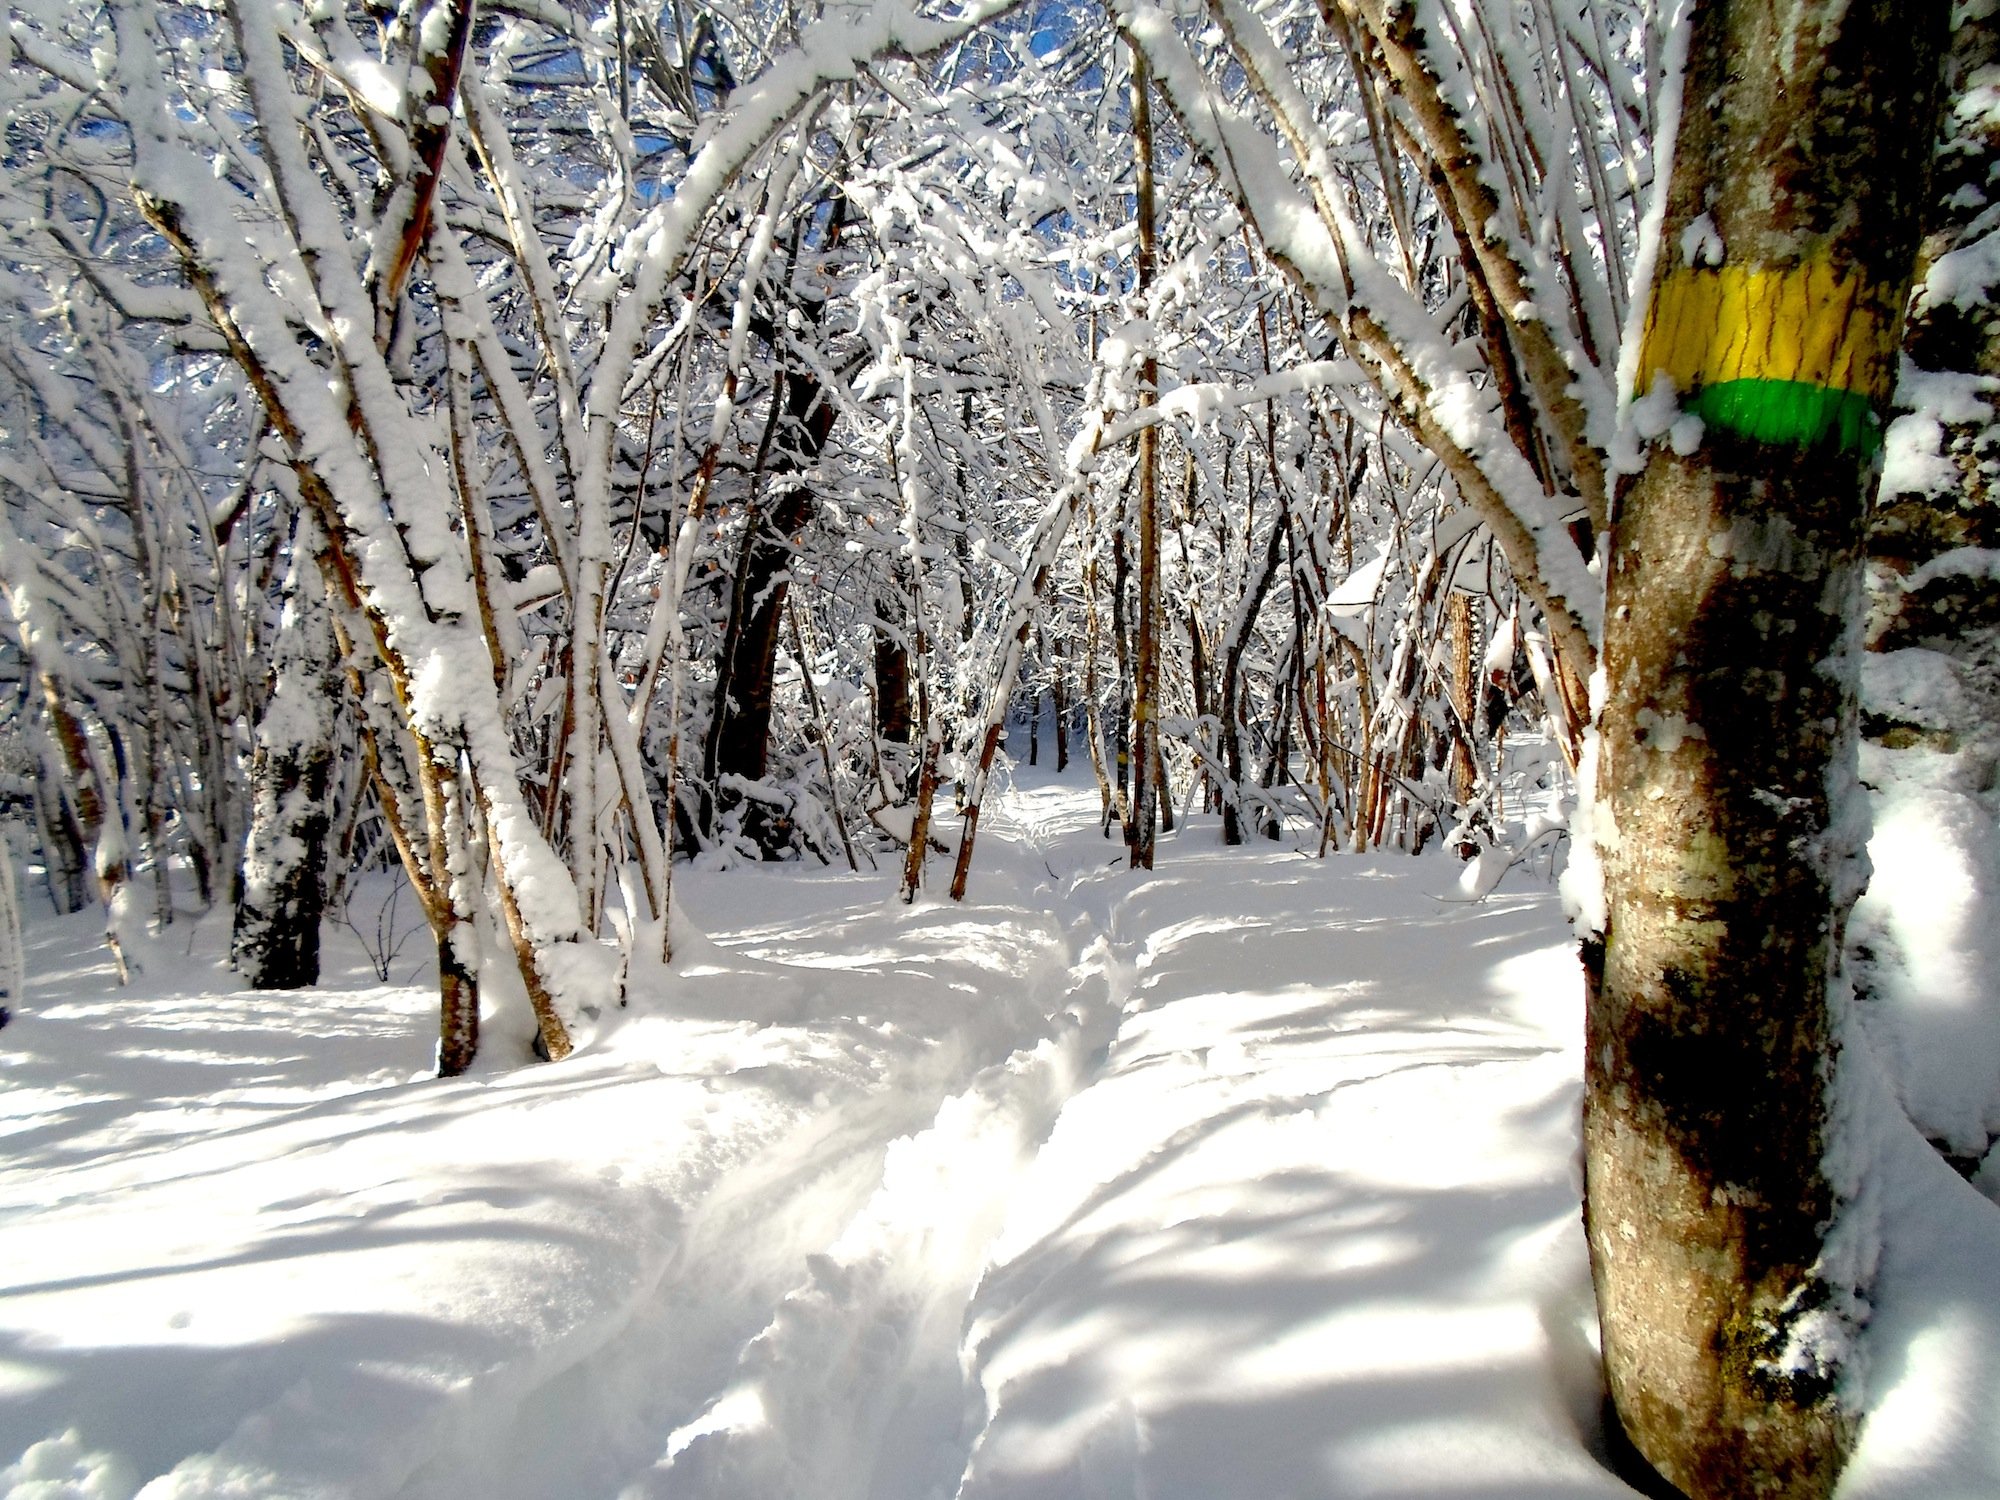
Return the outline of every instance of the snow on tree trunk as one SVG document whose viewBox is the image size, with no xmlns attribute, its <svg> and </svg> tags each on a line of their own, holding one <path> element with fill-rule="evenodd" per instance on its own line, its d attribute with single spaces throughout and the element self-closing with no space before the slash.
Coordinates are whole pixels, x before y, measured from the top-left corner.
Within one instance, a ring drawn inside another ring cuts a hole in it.
<svg viewBox="0 0 2000 1500">
<path fill-rule="evenodd" d="M 1140 431 L 1136 488 L 1137 591 L 1132 694 L 1132 793 L 1127 834 L 1131 867 L 1151 870 L 1154 862 L 1160 788 L 1159 703 L 1160 694 L 1157 428 L 1149 426 Z M 1156 264 L 1156 212 L 1153 164 L 1154 147 L 1149 78 L 1143 55 L 1135 51 L 1131 65 L 1132 128 L 1135 159 L 1135 214 L 1138 246 L 1135 289 L 1143 315 L 1150 316 Z M 1158 360 L 1150 342 L 1140 364 L 1138 400 L 1142 412 L 1157 402 Z"/>
<path fill-rule="evenodd" d="M 1975 645 L 2000 629 L 2000 585 L 1984 556 L 2000 542 L 1991 458 L 2000 422 L 2000 329 L 1992 321 L 1988 277 L 1966 273 L 1986 264 L 1993 253 L 1993 226 L 1987 205 L 2000 137 L 2000 120 L 1988 103 L 1993 70 L 2000 61 L 2000 14 L 1970 13 L 1956 20 L 1946 72 L 1946 105 L 1903 346 L 1908 361 L 1897 399 L 1906 410 L 1891 427 L 1881 493 L 1870 525 L 1869 556 L 1878 567 L 1869 645 L 1885 652 L 1916 646 L 1946 652 L 1978 675 L 1989 654 Z M 1894 746 L 1948 738 L 1964 727 L 1947 703 L 1911 701 L 1907 685 L 1868 707 L 1868 733 Z"/>
<path fill-rule="evenodd" d="M 232 941 L 232 962 L 254 990 L 310 987 L 318 982 L 335 716 L 342 684 L 336 672 L 332 626 L 310 548 L 296 543 L 285 584 L 286 602 L 274 646 L 274 686 L 259 726 L 251 773 L 252 812 Z M 310 528 L 300 525 L 302 545 Z"/>
<path fill-rule="evenodd" d="M 64 792 L 63 780 L 55 764 L 55 751 L 47 733 L 37 733 L 35 768 L 35 817 L 47 888 L 52 905 L 59 914 L 70 914 L 83 910 L 92 899 L 84 840 L 73 808 Z"/>
<path fill-rule="evenodd" d="M 706 748 L 704 771 L 716 823 L 731 810 L 741 809 L 743 832 L 774 857 L 790 840 L 790 829 L 769 805 L 742 795 L 739 785 L 762 781 L 767 771 L 780 630 L 794 552 L 793 539 L 809 520 L 815 499 L 811 489 L 801 486 L 783 495 L 769 512 L 753 511 L 751 528 L 743 538 L 730 614 L 719 655 L 717 702 Z"/>
<path fill-rule="evenodd" d="M 1865 814 L 1854 779 L 1854 695 L 1866 495 L 1915 238 L 1945 8 L 1792 3 L 1708 4 L 1695 13 L 1654 288 L 1635 380 L 1637 426 L 1666 434 L 1612 521 L 1594 818 L 1605 883 L 1601 928 L 1583 947 L 1591 985 L 1585 1118 L 1587 1221 L 1610 1391 L 1638 1451 L 1689 1496 L 1820 1496 L 1831 1490 L 1853 1432 L 1841 1385 L 1866 1273 L 1865 1252 L 1843 1256 L 1828 1147 L 1841 934 L 1858 887 Z"/>
</svg>

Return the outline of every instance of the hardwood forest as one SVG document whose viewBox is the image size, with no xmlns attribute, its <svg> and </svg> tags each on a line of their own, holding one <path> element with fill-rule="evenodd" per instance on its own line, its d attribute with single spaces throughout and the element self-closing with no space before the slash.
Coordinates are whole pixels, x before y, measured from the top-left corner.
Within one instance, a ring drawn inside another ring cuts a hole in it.
<svg viewBox="0 0 2000 1500">
<path fill-rule="evenodd" d="M 2000 735 L 1999 321 L 2000 11 L 1984 0 L 873 0 L 699 5 L 633 0 L 10 0 L 0 192 L 0 818 L 23 870 L 17 905 L 100 929 L 109 983 L 142 992 L 174 933 L 220 918 L 237 985 L 312 1010 L 327 935 L 388 888 L 417 914 L 441 1075 L 575 1077 L 606 1014 L 689 1003 L 712 948 L 682 914 L 677 882 L 857 876 L 918 912 L 975 906 L 1024 767 L 1078 781 L 1121 881 L 1268 845 L 1329 866 L 1394 854 L 1462 864 L 1469 900 L 1534 858 L 1557 873 L 1581 965 L 1581 1196 L 1615 1468 L 1695 1498 L 1832 1495 L 1869 1412 L 1858 1355 L 1879 1299 L 1862 1099 L 1877 1099 L 1991 1198 L 2000 1074 L 1937 1104 L 1863 1066 L 1861 1010 L 1925 988 L 1927 954 L 1886 915 L 1907 808 L 1985 831 Z M 0 978 L 33 1011 L 16 937 Z"/>
</svg>

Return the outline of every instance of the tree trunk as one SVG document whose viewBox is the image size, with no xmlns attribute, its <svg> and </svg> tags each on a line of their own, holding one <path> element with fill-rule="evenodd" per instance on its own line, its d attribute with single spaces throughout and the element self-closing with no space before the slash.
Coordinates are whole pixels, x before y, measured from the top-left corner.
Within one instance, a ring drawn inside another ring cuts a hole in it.
<svg viewBox="0 0 2000 1500">
<path fill-rule="evenodd" d="M 1083 593 L 1085 613 L 1084 667 L 1082 684 L 1086 746 L 1100 795 L 1100 826 L 1107 831 L 1115 809 L 1101 719 L 1099 673 L 1102 638 L 1102 626 L 1098 602 L 1099 570 L 1095 545 L 1084 563 Z M 1091 516 L 1089 521 L 1093 530 L 1095 518 Z"/>
<path fill-rule="evenodd" d="M 1955 549 L 2000 547 L 2000 505 L 1994 504 L 1993 429 L 2000 424 L 2000 399 L 1962 377 L 1953 382 L 1955 412 L 1926 411 L 1903 432 L 1941 460 L 1949 480 L 1920 489 L 1882 493 L 1871 517 L 1868 550 L 1882 588 L 1872 603 L 1870 647 L 1884 651 L 1919 646 L 1949 653 L 1976 678 L 1991 684 L 1997 676 L 1989 643 L 2000 630 L 2000 587 L 1985 569 L 1925 566 Z M 1903 352 L 1920 371 L 1955 376 L 2000 377 L 2000 333 L 1983 290 L 1976 296 L 1948 276 L 1935 288 L 1924 285 L 1931 268 L 1989 235 L 1988 182 L 2000 150 L 2000 120 L 1981 102 L 2000 57 L 2000 16 L 1974 13 L 1955 21 L 1945 76 L 1947 107 L 1939 144 Z M 1958 716 L 1951 704 L 1900 701 L 1870 706 L 1865 731 L 1893 747 L 1956 737 Z M 1911 465 L 1907 472 L 1927 476 L 1928 465 Z"/>
<path fill-rule="evenodd" d="M 474 970 L 458 954 L 459 931 L 456 924 L 441 932 L 433 925 L 438 960 L 440 995 L 440 1034 L 436 1074 L 441 1077 L 456 1077 L 468 1070 L 476 1055 L 479 1038 L 479 990 Z"/>
<path fill-rule="evenodd" d="M 913 718 L 908 649 L 902 628 L 892 616 L 888 602 L 877 599 L 873 646 L 874 676 L 876 690 L 876 731 L 885 742 L 907 746 L 912 736 Z"/>
<path fill-rule="evenodd" d="M 755 514 L 744 538 L 723 646 L 712 720 L 704 756 L 704 777 L 712 811 L 709 821 L 712 832 L 723 813 L 747 801 L 720 785 L 726 778 L 759 781 L 766 772 L 778 647 L 796 536 L 810 520 L 817 502 L 811 489 L 796 481 L 762 517 Z M 795 473 L 814 462 L 830 434 L 834 414 L 813 376 L 788 371 L 776 398 L 783 401 L 788 440 L 773 453 L 774 468 Z M 761 802 L 745 805 L 743 829 L 769 856 L 790 842 L 790 828 Z"/>
<path fill-rule="evenodd" d="M 1474 721 L 1478 690 L 1474 669 L 1475 618 L 1471 597 L 1455 589 L 1448 592 L 1447 603 L 1451 643 L 1452 677 L 1450 687 L 1450 707 L 1452 716 L 1450 757 L 1452 792 L 1457 816 L 1463 821 L 1476 791 L 1476 769 L 1473 749 Z M 1455 851 L 1461 859 L 1471 859 L 1478 851 L 1471 839 L 1462 839 Z"/>
<path fill-rule="evenodd" d="M 122 984 L 129 983 L 130 971 L 123 928 L 126 916 L 122 897 L 130 878 L 126 841 L 115 786 L 106 787 L 82 724 L 71 711 L 55 676 L 44 672 L 41 682 L 50 738 L 60 754 L 68 796 L 89 855 L 98 893 L 106 907 L 106 941 Z"/>
<path fill-rule="evenodd" d="M 59 915 L 82 911 L 92 899 L 84 837 L 63 786 L 63 779 L 53 765 L 54 751 L 46 734 L 39 734 L 35 764 L 35 812 L 47 887 L 52 904 Z"/>
<path fill-rule="evenodd" d="M 275 682 L 259 726 L 251 771 L 252 813 L 232 942 L 232 962 L 253 990 L 311 987 L 318 982 L 335 712 L 342 685 L 336 671 L 332 626 L 309 547 L 295 547 L 285 587 L 286 603 L 276 640 Z"/>
<path fill-rule="evenodd" d="M 1056 758 L 1055 767 L 1058 775 L 1066 771 L 1069 758 L 1069 707 L 1066 690 L 1066 669 L 1063 662 L 1064 655 L 1060 638 L 1053 643 L 1051 654 L 1055 664 L 1051 690 L 1053 725 Z"/>
<path fill-rule="evenodd" d="M 1110 620 L 1117 691 L 1116 708 L 1109 720 L 1109 749 L 1106 759 L 1112 772 L 1113 799 L 1122 837 L 1130 844 L 1133 786 L 1132 767 L 1135 672 L 1130 598 L 1131 570 L 1131 515 L 1126 503 L 1129 497 L 1121 497 L 1120 511 L 1112 529 L 1112 576 L 1110 594 Z"/>
<path fill-rule="evenodd" d="M 1590 992 L 1585 1119 L 1587 1222 L 1610 1392 L 1631 1441 L 1667 1479 L 1693 1497 L 1822 1496 L 1832 1488 L 1852 1435 L 1852 1417 L 1840 1400 L 1841 1344 L 1863 1293 L 1821 1256 L 1840 1203 L 1824 1168 L 1834 1030 L 1828 1010 L 1846 915 L 1858 890 L 1853 698 L 1865 497 L 1914 243 L 1945 7 L 1866 0 L 1848 6 L 1791 1 L 1698 6 L 1639 385 L 1671 376 L 1684 408 L 1671 445 L 1657 445 L 1612 526 L 1594 820 L 1606 877 L 1602 929 L 1583 943 Z"/>
<path fill-rule="evenodd" d="M 1158 428 L 1149 425 L 1139 432 L 1136 507 L 1137 582 L 1131 770 L 1132 793 L 1127 831 L 1131 868 L 1151 870 L 1154 866 L 1161 759 L 1158 732 L 1160 678 L 1158 637 L 1160 612 L 1157 456 Z M 1149 73 L 1144 58 L 1135 49 L 1132 54 L 1132 122 L 1136 168 L 1135 212 L 1137 223 L 1136 291 L 1143 314 L 1148 315 L 1157 254 Z M 1141 412 L 1152 407 L 1157 399 L 1157 358 L 1149 345 L 1140 365 L 1138 402 Z"/>
<path fill-rule="evenodd" d="M 1222 790 L 1223 836 L 1225 845 L 1240 845 L 1244 839 L 1241 798 L 1244 770 L 1240 720 L 1244 660 L 1263 602 L 1277 576 L 1282 557 L 1283 515 L 1275 519 L 1259 569 L 1241 605 L 1224 652 L 1219 693 L 1219 719 L 1220 747 L 1227 784 Z"/>
<path fill-rule="evenodd" d="M 899 889 L 899 899 L 905 904 L 912 904 L 922 884 L 923 871 L 930 841 L 930 827 L 935 796 L 939 783 L 939 761 L 942 745 L 940 729 L 926 714 L 926 719 L 933 724 L 926 734 L 921 753 L 913 811 L 911 836 L 906 851 L 905 865 Z"/>
</svg>

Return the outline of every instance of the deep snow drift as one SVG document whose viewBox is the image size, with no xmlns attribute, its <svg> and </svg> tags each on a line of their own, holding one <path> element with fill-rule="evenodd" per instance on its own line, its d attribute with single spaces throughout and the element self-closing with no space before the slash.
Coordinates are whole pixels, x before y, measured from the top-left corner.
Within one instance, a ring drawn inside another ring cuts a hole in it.
<svg viewBox="0 0 2000 1500">
<path fill-rule="evenodd" d="M 700 1497 L 783 1500 L 1617 1496 L 1631 1493 L 1604 1462 L 1576 1159 L 1581 985 L 1546 868 L 1515 870 L 1483 902 L 1464 901 L 1449 857 L 1310 857 L 1280 843 L 1222 850 L 1209 822 L 1162 841 L 1158 873 L 1137 877 L 1097 831 L 1089 788 L 1029 780 L 992 806 L 970 901 L 894 904 L 891 874 L 754 869 L 684 875 L 681 954 L 561 1066 L 523 1065 L 525 1029 L 496 1024 L 474 1077 L 430 1081 L 431 1001 L 414 940 L 379 985 L 350 937 L 324 990 L 252 996 L 219 967 L 220 923 L 170 930 L 130 991 L 115 990 L 88 919 L 29 922 L 30 997 L 1 1036 L 0 1495 L 31 1497 Z M 1893 1006 L 1870 1020 L 1886 1063 L 1858 1069 L 1874 1158 L 1866 1203 L 1885 1247 L 1865 1383 L 1873 1418 L 1842 1495 L 1937 1500 L 2000 1495 L 2000 1211 L 1953 1172 L 1897 1111 L 1924 1095 L 1923 1039 Z M 1871 929 L 1914 942 L 1923 924 L 1878 905 Z M 1905 843 L 1925 837 L 1914 812 L 1884 830 Z"/>
</svg>

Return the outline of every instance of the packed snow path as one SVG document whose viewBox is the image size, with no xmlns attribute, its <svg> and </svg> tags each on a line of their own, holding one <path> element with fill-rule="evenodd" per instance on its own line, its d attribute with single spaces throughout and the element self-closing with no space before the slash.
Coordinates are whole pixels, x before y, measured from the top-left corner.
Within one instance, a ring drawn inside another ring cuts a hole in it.
<svg viewBox="0 0 2000 1500">
<path fill-rule="evenodd" d="M 1575 1166 L 1579 1009 L 1575 960 L 1546 882 L 1517 876 L 1481 904 L 1459 902 L 1450 860 L 1310 858 L 1279 844 L 1221 850 L 1208 823 L 1163 843 L 1158 873 L 1137 877 L 1098 832 L 1089 790 L 1039 782 L 995 804 L 970 902 L 895 905 L 888 874 L 743 869 L 682 880 L 692 924 L 677 962 L 563 1066 L 515 1067 L 523 1036 L 494 1033 L 482 1075 L 449 1084 L 423 1079 L 429 998 L 422 985 L 260 996 L 231 991 L 202 930 L 189 956 L 160 945 L 134 991 L 114 993 L 82 923 L 37 922 L 28 934 L 35 997 L 4 1035 L 5 1267 L 0 1272 L 0 1494 L 21 1499 L 236 1496 L 851 1500 L 1630 1495 L 1603 1463 Z M 1875 1440 L 1856 1475 L 1856 1494 L 1992 1495 L 1996 1327 L 1988 1203 L 1936 1183 L 1895 1205 L 1956 1237 L 1957 1279 L 1899 1313 L 1904 1452 Z M 1954 1307 L 1949 1339 L 1926 1318 Z"/>
</svg>

